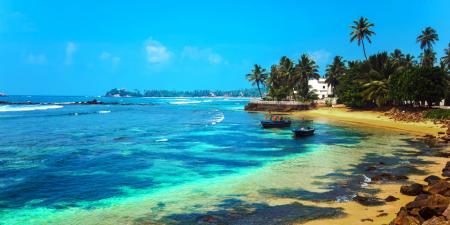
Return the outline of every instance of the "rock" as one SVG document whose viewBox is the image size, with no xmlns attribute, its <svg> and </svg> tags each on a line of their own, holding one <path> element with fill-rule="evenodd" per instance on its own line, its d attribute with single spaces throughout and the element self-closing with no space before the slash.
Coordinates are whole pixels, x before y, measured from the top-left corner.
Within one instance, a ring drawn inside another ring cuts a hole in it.
<svg viewBox="0 0 450 225">
<path fill-rule="evenodd" d="M 387 202 L 391 202 L 399 200 L 400 199 L 395 197 L 391 195 L 385 198 L 386 203 Z"/>
<path fill-rule="evenodd" d="M 442 215 L 445 217 L 446 217 L 447 220 L 450 220 L 450 204 L 445 211 L 444 211 Z"/>
<path fill-rule="evenodd" d="M 404 175 L 395 175 L 388 173 L 382 173 L 371 177 L 371 180 L 374 181 L 393 181 L 404 180 L 408 179 L 408 177 Z"/>
<path fill-rule="evenodd" d="M 409 215 L 406 209 L 407 208 L 402 207 L 398 213 L 397 216 L 389 225 L 418 225 L 420 224 L 419 220 Z"/>
<path fill-rule="evenodd" d="M 447 181 L 443 180 L 438 180 L 440 181 L 437 181 L 433 184 L 428 186 L 423 190 L 431 194 L 440 194 L 445 196 L 449 196 L 450 194 L 450 185 Z"/>
<path fill-rule="evenodd" d="M 373 219 L 369 218 L 364 218 L 366 219 L 361 219 L 361 222 L 367 222 L 365 221 L 373 222 Z"/>
<path fill-rule="evenodd" d="M 433 175 L 431 175 L 427 177 L 423 180 L 429 184 L 427 185 L 430 185 L 440 180 L 441 180 L 441 178 L 437 176 Z"/>
<path fill-rule="evenodd" d="M 380 214 L 375 217 L 383 217 L 388 215 L 388 213 L 380 213 Z"/>
<path fill-rule="evenodd" d="M 436 216 L 436 212 L 432 209 L 428 207 L 423 207 L 425 208 L 420 209 L 418 213 L 419 213 L 420 217 L 424 220 L 427 220 L 433 217 L 434 216 Z"/>
<path fill-rule="evenodd" d="M 433 195 L 429 195 L 426 199 L 422 199 L 416 200 L 405 205 L 406 209 L 410 210 L 411 211 L 415 208 L 422 209 L 426 207 L 430 208 L 434 211 L 434 215 L 441 215 L 447 208 L 450 202 L 450 198 L 448 198 L 439 194 L 435 194 Z"/>
<path fill-rule="evenodd" d="M 377 169 L 375 166 L 368 166 L 366 169 L 366 171 L 373 171 Z"/>
<path fill-rule="evenodd" d="M 367 206 L 381 205 L 385 203 L 384 202 L 377 198 L 364 196 L 358 194 L 352 199 L 362 205 Z"/>
<path fill-rule="evenodd" d="M 416 183 L 412 183 L 414 184 L 408 185 L 410 186 L 406 185 L 401 186 L 400 192 L 403 194 L 411 196 L 415 196 L 423 193 L 423 185 Z"/>
<path fill-rule="evenodd" d="M 446 177 L 450 177 L 450 162 L 447 162 L 446 166 L 445 167 L 442 171 L 442 176 Z"/>
<path fill-rule="evenodd" d="M 424 222 L 423 225 L 446 225 L 450 224 L 444 217 L 434 217 Z"/>
</svg>

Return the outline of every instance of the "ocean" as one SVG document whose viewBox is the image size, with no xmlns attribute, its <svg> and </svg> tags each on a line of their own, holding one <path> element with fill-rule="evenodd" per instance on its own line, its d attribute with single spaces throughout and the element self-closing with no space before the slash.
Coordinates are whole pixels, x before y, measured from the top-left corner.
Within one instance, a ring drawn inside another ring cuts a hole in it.
<svg viewBox="0 0 450 225">
<path fill-rule="evenodd" d="M 415 150 L 424 146 L 411 143 L 411 136 L 399 132 L 316 121 L 294 120 L 294 126 L 312 126 L 316 128 L 316 135 L 296 140 L 289 129 L 262 129 L 259 123 L 265 114 L 247 112 L 242 109 L 249 99 L 241 98 L 114 98 L 94 97 L 100 101 L 122 103 L 117 105 L 75 105 L 70 103 L 93 100 L 93 97 L 47 96 L 0 96 L 0 101 L 47 103 L 38 105 L 0 105 L 0 224 L 10 225 L 45 224 L 288 224 L 319 218 L 340 216 L 343 209 L 300 204 L 299 201 L 349 201 L 357 191 L 364 191 L 368 183 L 362 163 L 372 160 L 384 160 L 385 164 L 414 161 L 414 157 L 405 156 L 402 152 Z M 345 188 L 336 184 L 344 181 L 349 182 Z"/>
</svg>

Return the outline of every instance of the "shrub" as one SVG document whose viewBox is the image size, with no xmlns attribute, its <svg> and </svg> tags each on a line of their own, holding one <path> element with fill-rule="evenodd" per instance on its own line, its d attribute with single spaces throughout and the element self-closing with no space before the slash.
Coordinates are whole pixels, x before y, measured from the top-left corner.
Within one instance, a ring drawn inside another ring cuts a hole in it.
<svg viewBox="0 0 450 225">
<path fill-rule="evenodd" d="M 429 110 L 424 113 L 424 117 L 430 119 L 450 119 L 450 110 L 446 109 L 431 109 L 433 110 Z"/>
</svg>

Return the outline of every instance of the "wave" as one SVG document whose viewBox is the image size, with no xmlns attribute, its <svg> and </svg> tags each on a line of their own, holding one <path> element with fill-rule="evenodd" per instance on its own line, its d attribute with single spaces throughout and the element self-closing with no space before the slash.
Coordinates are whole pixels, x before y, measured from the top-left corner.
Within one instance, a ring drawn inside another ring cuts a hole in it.
<svg viewBox="0 0 450 225">
<path fill-rule="evenodd" d="M 164 139 L 159 139 L 154 142 L 166 142 L 169 140 L 166 138 L 162 138 Z"/>
<path fill-rule="evenodd" d="M 59 105 L 39 105 L 15 106 L 6 105 L 4 106 L 0 106 L 0 112 L 13 112 L 26 111 L 45 110 L 52 109 L 56 109 L 63 108 L 63 106 Z"/>
<path fill-rule="evenodd" d="M 193 101 L 183 101 L 169 102 L 169 104 L 181 105 L 186 104 L 197 104 L 202 102 L 200 101 L 195 100 Z"/>
<path fill-rule="evenodd" d="M 213 125 L 214 125 L 223 121 L 225 118 L 224 114 L 221 112 L 219 114 L 212 118 L 211 123 Z"/>
<path fill-rule="evenodd" d="M 101 110 L 97 112 L 100 114 L 106 114 L 112 112 L 108 110 Z"/>
</svg>

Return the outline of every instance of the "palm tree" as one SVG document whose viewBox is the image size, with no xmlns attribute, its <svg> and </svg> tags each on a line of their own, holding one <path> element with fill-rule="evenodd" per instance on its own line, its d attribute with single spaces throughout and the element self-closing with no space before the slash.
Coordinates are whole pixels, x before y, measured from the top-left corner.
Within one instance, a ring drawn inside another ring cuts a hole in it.
<svg viewBox="0 0 450 225">
<path fill-rule="evenodd" d="M 308 94 L 309 90 L 308 80 L 311 79 L 318 79 L 321 77 L 318 73 L 318 66 L 314 60 L 310 58 L 307 54 L 302 54 L 299 59 L 297 64 L 295 67 L 295 76 L 294 83 L 295 87 L 293 87 L 298 89 L 299 91 L 300 97 L 304 98 L 302 99 L 307 99 Z"/>
<path fill-rule="evenodd" d="M 444 49 L 444 55 L 441 59 L 441 63 L 443 64 L 444 70 L 446 70 L 444 69 L 450 70 L 450 42 L 448 45 L 448 48 Z"/>
<path fill-rule="evenodd" d="M 367 40 L 369 44 L 371 41 L 370 37 L 376 33 L 370 30 L 370 28 L 374 26 L 374 24 L 369 22 L 367 18 L 362 17 L 358 20 L 354 20 L 354 25 L 350 26 L 353 29 L 349 36 L 351 36 L 350 41 L 352 42 L 356 40 L 358 41 L 358 46 L 362 45 L 364 56 L 367 61 L 367 57 L 365 49 L 364 40 Z"/>
<path fill-rule="evenodd" d="M 426 27 L 422 32 L 417 38 L 417 43 L 420 43 L 420 48 L 424 50 L 424 51 L 427 49 L 432 49 L 432 45 L 437 41 L 439 40 L 437 32 L 431 27 Z"/>
<path fill-rule="evenodd" d="M 266 79 L 267 81 L 268 75 L 266 71 L 266 70 L 259 65 L 255 64 L 253 69 L 252 72 L 246 75 L 248 81 L 252 82 L 252 85 L 256 85 L 260 95 L 262 99 L 263 97 L 260 89 L 260 85 L 264 86 Z"/>
<path fill-rule="evenodd" d="M 363 87 L 366 88 L 362 93 L 366 100 L 372 101 L 379 107 L 385 105 L 389 100 L 389 95 L 388 82 L 385 80 L 375 80 L 368 83 L 363 84 Z"/>
<path fill-rule="evenodd" d="M 332 64 L 328 65 L 327 67 L 325 76 L 326 78 L 325 82 L 331 87 L 333 95 L 334 95 L 334 88 L 337 86 L 339 77 L 343 76 L 345 72 L 346 69 L 343 58 L 340 56 L 335 56 Z"/>
<path fill-rule="evenodd" d="M 435 62 L 436 62 L 436 53 L 430 48 L 426 48 L 423 53 L 420 54 L 421 62 L 422 66 L 427 67 L 433 67 Z"/>
<path fill-rule="evenodd" d="M 402 53 L 400 49 L 395 49 L 393 53 L 390 54 L 390 56 L 392 59 L 395 65 L 398 66 L 402 65 L 404 60 L 405 55 Z"/>
</svg>

